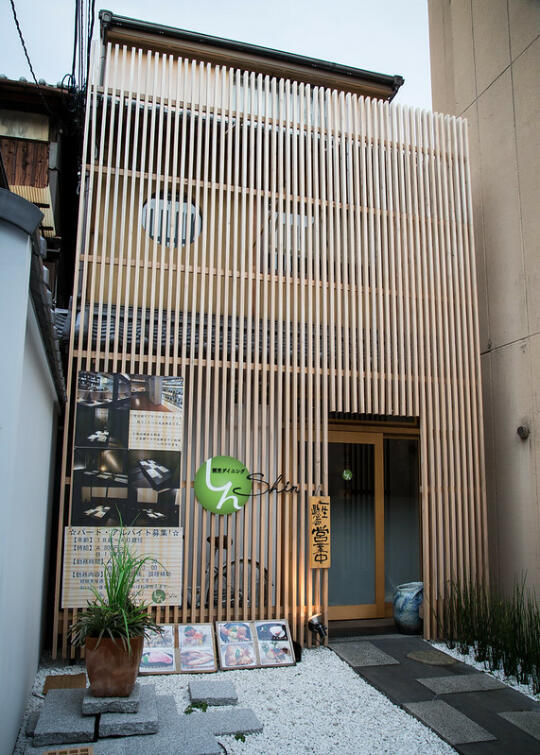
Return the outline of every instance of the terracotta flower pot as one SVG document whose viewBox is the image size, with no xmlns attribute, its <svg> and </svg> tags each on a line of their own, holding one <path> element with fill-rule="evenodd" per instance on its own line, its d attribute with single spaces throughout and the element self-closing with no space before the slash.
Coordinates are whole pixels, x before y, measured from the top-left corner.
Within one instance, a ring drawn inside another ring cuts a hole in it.
<svg viewBox="0 0 540 755">
<path fill-rule="evenodd" d="M 95 697 L 125 697 L 129 696 L 135 684 L 137 677 L 144 644 L 144 637 L 131 637 L 131 654 L 125 648 L 120 638 L 114 642 L 109 638 L 102 638 L 98 645 L 97 638 L 87 637 L 85 645 L 86 666 L 92 693 Z"/>
</svg>

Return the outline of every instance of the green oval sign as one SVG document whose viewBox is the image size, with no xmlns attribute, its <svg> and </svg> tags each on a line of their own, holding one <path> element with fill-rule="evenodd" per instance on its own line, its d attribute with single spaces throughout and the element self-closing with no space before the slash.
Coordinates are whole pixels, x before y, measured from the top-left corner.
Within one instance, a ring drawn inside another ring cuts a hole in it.
<svg viewBox="0 0 540 755">
<path fill-rule="evenodd" d="M 229 456 L 215 456 L 205 461 L 197 471 L 194 482 L 195 496 L 203 507 L 216 514 L 230 514 L 240 510 L 246 503 L 252 491 L 252 483 L 249 477 L 249 472 L 245 465 L 239 460 Z"/>
</svg>

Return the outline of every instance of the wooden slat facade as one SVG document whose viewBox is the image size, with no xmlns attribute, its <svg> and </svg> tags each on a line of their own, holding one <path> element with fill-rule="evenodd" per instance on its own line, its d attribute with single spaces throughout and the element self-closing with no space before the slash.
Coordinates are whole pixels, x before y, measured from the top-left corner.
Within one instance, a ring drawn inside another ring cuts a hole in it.
<svg viewBox="0 0 540 755">
<path fill-rule="evenodd" d="M 329 414 L 334 413 L 420 418 L 421 492 L 426 636 L 435 634 L 438 606 L 449 578 L 486 575 L 486 518 L 475 271 L 466 124 L 462 119 L 400 107 L 350 93 L 109 43 L 102 72 L 95 68 L 89 84 L 74 297 L 80 319 L 72 318 L 68 383 L 72 416 L 75 377 L 80 370 L 183 376 L 185 383 L 185 432 L 181 479 L 184 574 L 182 605 L 157 608 L 158 620 L 175 622 L 288 617 L 294 636 L 304 643 L 306 617 L 328 608 L 327 572 L 308 567 L 307 508 L 310 496 L 327 494 Z M 235 456 L 273 482 L 281 473 L 299 492 L 257 496 L 236 515 L 222 518 L 203 510 L 193 498 L 193 474 L 204 460 L 217 453 Z M 150 234 L 148 208 L 183 206 L 196 208 L 192 243 L 175 240 L 174 213 L 156 213 Z M 68 511 L 72 421 L 66 424 L 63 460 L 59 552 Z M 59 609 L 61 570 L 59 557 L 54 631 L 64 653 L 68 652 L 66 633 L 76 609 Z M 191 595 L 221 595 L 225 584 L 228 600 L 195 601 Z M 240 558 L 247 567 L 231 575 L 232 562 Z"/>
</svg>

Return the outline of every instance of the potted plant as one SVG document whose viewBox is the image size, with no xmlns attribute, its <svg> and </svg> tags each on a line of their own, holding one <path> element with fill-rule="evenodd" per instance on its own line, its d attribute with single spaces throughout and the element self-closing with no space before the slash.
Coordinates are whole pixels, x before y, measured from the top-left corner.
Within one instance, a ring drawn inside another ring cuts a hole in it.
<svg viewBox="0 0 540 755">
<path fill-rule="evenodd" d="M 147 604 L 137 599 L 137 595 L 133 593 L 134 584 L 144 564 L 153 558 L 137 556 L 130 548 L 124 528 L 121 527 L 110 534 L 111 555 L 104 568 L 104 595 L 93 586 L 94 597 L 70 630 L 72 644 L 85 647 L 86 666 L 92 693 L 95 697 L 114 696 L 130 696 L 137 677 L 145 638 L 150 632 L 161 631 L 149 613 Z"/>
</svg>

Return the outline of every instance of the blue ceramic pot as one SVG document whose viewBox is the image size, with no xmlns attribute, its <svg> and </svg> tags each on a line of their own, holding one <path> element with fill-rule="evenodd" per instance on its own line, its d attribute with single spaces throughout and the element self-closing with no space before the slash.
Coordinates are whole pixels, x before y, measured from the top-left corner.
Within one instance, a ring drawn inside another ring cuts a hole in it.
<svg viewBox="0 0 540 755">
<path fill-rule="evenodd" d="M 423 622 L 419 615 L 419 609 L 423 599 L 423 582 L 410 582 L 398 586 L 395 591 L 393 600 L 394 612 L 394 618 L 399 631 L 405 634 L 421 634 Z"/>
</svg>

